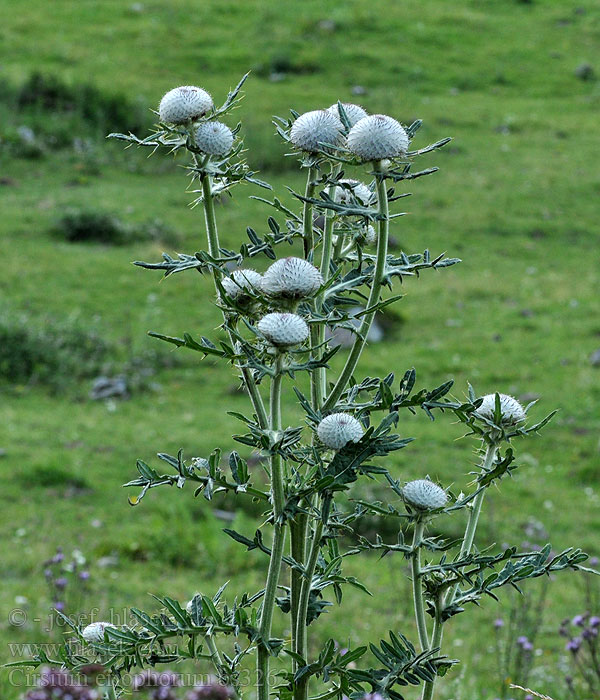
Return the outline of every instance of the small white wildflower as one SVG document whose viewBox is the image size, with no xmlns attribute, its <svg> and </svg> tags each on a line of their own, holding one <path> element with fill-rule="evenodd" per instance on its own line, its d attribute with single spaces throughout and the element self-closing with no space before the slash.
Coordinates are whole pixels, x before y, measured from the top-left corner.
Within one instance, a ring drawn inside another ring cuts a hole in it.
<svg viewBox="0 0 600 700">
<path fill-rule="evenodd" d="M 317 431 L 318 437 L 325 446 L 335 450 L 341 449 L 350 442 L 356 443 L 361 439 L 364 433 L 363 428 L 360 422 L 350 414 L 342 413 L 335 413 L 326 417 L 318 423 Z"/>
<path fill-rule="evenodd" d="M 385 115 L 371 115 L 360 120 L 353 126 L 348 135 L 348 149 L 362 160 L 369 161 L 391 158 L 404 154 L 408 150 L 409 140 L 406 131 L 395 119 Z"/>
<path fill-rule="evenodd" d="M 324 143 L 339 147 L 344 141 L 342 124 L 338 117 L 326 110 L 317 110 L 302 114 L 293 124 L 290 131 L 290 139 L 293 145 L 303 151 L 310 152 L 315 152 L 322 150 L 319 144 Z"/>
<path fill-rule="evenodd" d="M 355 198 L 365 205 L 369 205 L 374 199 L 374 194 L 367 185 L 359 181 L 350 179 L 342 179 L 337 182 L 347 185 L 350 188 Z M 336 187 L 335 196 L 335 200 L 337 203 L 348 204 L 350 198 L 348 188 L 339 186 L 341 187 Z"/>
<path fill-rule="evenodd" d="M 262 290 L 270 296 L 297 299 L 312 295 L 320 288 L 323 283 L 322 275 L 317 268 L 306 260 L 296 257 L 286 257 L 278 260 L 271 265 L 264 274 L 262 280 Z"/>
<path fill-rule="evenodd" d="M 83 629 L 82 634 L 85 641 L 89 643 L 104 642 L 104 633 L 107 628 L 117 629 L 116 625 L 106 622 L 95 622 L 88 625 Z"/>
<path fill-rule="evenodd" d="M 267 314 L 259 321 L 257 326 L 259 331 L 275 346 L 280 347 L 288 347 L 300 344 L 306 340 L 309 334 L 308 326 L 304 320 L 299 315 L 291 313 L 276 313 Z"/>
<path fill-rule="evenodd" d="M 239 269 L 232 272 L 231 277 L 224 277 L 221 282 L 224 290 L 231 299 L 237 300 L 246 297 L 245 292 L 259 290 L 261 286 L 262 277 L 259 273 L 252 269 Z"/>
<path fill-rule="evenodd" d="M 194 86 L 180 86 L 166 93 L 161 100 L 159 107 L 159 116 L 161 121 L 179 125 L 200 117 L 207 113 L 213 106 L 213 102 L 211 96 L 204 89 Z"/>
<path fill-rule="evenodd" d="M 444 489 L 439 486 L 428 479 L 419 479 L 407 483 L 402 490 L 403 496 L 406 502 L 417 509 L 426 510 L 435 510 L 442 507 L 447 503 L 448 497 Z"/>
<path fill-rule="evenodd" d="M 526 415 L 523 407 L 518 400 L 511 396 L 504 394 L 499 394 L 501 412 L 502 416 L 501 421 L 501 425 L 506 426 L 513 425 L 525 421 Z M 496 394 L 489 394 L 483 397 L 483 402 L 477 410 L 478 414 L 493 422 L 494 418 L 496 402 Z"/>
<path fill-rule="evenodd" d="M 203 152 L 209 155 L 222 156 L 226 155 L 231 149 L 234 141 L 234 137 L 232 131 L 226 124 L 216 121 L 208 121 L 200 124 L 197 129 L 195 135 L 196 146 Z"/>
<path fill-rule="evenodd" d="M 362 236 L 366 244 L 370 245 L 374 244 L 377 240 L 378 235 L 375 229 L 372 225 L 367 225 L 362 232 Z"/>
<path fill-rule="evenodd" d="M 351 127 L 361 119 L 367 116 L 367 112 L 361 106 L 351 103 L 342 103 L 343 108 L 350 126 Z M 327 111 L 331 113 L 335 116 L 341 119 L 338 104 L 336 103 L 329 107 Z"/>
</svg>

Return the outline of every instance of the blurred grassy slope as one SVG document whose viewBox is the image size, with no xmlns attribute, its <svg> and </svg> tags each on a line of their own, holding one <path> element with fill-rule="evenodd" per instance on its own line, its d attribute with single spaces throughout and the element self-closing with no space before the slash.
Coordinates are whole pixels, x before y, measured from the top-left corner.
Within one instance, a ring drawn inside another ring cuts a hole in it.
<svg viewBox="0 0 600 700">
<path fill-rule="evenodd" d="M 598 13 L 594 3 L 440 2 L 312 2 L 182 2 L 133 4 L 118 2 L 33 2 L 5 2 L 0 9 L 3 77 L 18 83 L 35 69 L 125 95 L 154 107 L 165 90 L 177 84 L 200 83 L 219 99 L 249 67 L 254 70 L 240 111 L 251 163 L 278 168 L 284 150 L 272 134 L 270 114 L 326 106 L 337 99 L 360 101 L 368 110 L 387 112 L 406 122 L 423 117 L 419 146 L 448 134 L 455 138 L 449 148 L 423 162 L 439 165 L 442 172 L 409 185 L 415 196 L 401 203 L 411 214 L 394 224 L 394 234 L 408 252 L 428 248 L 464 258 L 462 265 L 406 283 L 399 312 L 405 322 L 390 341 L 374 347 L 360 371 L 366 375 L 417 367 L 419 385 L 431 386 L 454 376 L 459 397 L 470 379 L 480 392 L 498 390 L 544 395 L 537 416 L 559 405 L 562 411 L 542 439 L 516 445 L 528 466 L 490 498 L 490 517 L 482 531 L 497 541 L 520 536 L 520 524 L 531 513 L 546 523 L 556 548 L 578 543 L 598 553 L 599 372 L 587 359 L 599 345 L 597 200 L 600 184 L 594 158 L 600 90 L 596 81 L 578 81 L 573 70 L 586 60 L 600 69 Z M 2 536 L 8 546 L 0 564 L 2 612 L 13 608 L 15 596 L 26 595 L 37 612 L 44 606 L 40 563 L 57 544 L 76 545 L 97 557 L 118 551 L 122 562 L 112 574 L 98 572 L 97 605 L 147 605 L 146 592 L 168 592 L 183 599 L 200 586 L 210 591 L 223 577 L 232 578 L 233 590 L 255 583 L 258 558 L 223 540 L 219 523 L 187 493 L 153 493 L 133 512 L 118 485 L 132 477 L 135 459 L 184 446 L 189 456 L 231 446 L 229 435 L 239 427 L 214 409 L 247 410 L 228 369 L 182 355 L 184 366 L 158 374 L 163 391 L 116 404 L 78 402 L 31 387 L 3 393 L 0 408 Z M 110 337 L 146 346 L 145 331 L 209 333 L 218 323 L 208 281 L 190 273 L 158 283 L 157 275 L 130 267 L 130 259 L 158 260 L 160 248 L 152 244 L 117 248 L 60 244 L 45 233 L 66 206 L 89 206 L 113 212 L 132 222 L 159 216 L 186 233 L 180 249 L 189 253 L 202 246 L 202 212 L 188 209 L 184 174 L 175 165 L 97 143 L 92 151 L 98 166 L 88 173 L 90 156 L 63 150 L 36 161 L 2 159 L 2 170 L 15 184 L 0 189 L 0 232 L 6 257 L 0 284 L 3 302 L 41 319 L 46 314 L 96 318 Z M 399 476 L 411 478 L 427 473 L 464 488 L 474 455 L 455 424 L 406 415 L 400 430 L 419 439 L 390 465 Z M 237 248 L 248 224 L 264 231 L 267 212 L 247 198 L 249 187 L 219 210 L 223 243 Z M 396 611 L 384 594 L 368 619 L 348 620 L 344 608 L 330 612 L 321 633 L 356 637 L 383 633 Z M 388 592 L 397 575 L 388 562 L 378 568 L 351 562 L 374 589 Z M 573 608 L 573 583 L 556 587 L 551 623 Z M 40 635 L 34 623 L 18 631 L 8 627 L 2 613 L 0 639 L 30 641 Z M 465 641 L 460 656 L 474 654 L 482 644 L 457 621 L 454 639 Z M 301 176 L 285 176 L 262 172 L 282 195 L 284 183 L 300 188 Z M 49 468 L 62 475 L 53 485 L 30 486 L 30 479 Z M 239 514 L 236 529 L 252 531 L 246 515 Z M 498 611 L 491 603 L 475 619 L 486 620 Z M 364 85 L 367 95 L 352 99 L 351 87 Z M 71 489 L 70 480 L 84 480 L 86 489 Z M 489 670 L 489 660 L 474 660 L 471 665 Z M 289 423 L 298 418 L 297 408 L 288 406 Z"/>
</svg>

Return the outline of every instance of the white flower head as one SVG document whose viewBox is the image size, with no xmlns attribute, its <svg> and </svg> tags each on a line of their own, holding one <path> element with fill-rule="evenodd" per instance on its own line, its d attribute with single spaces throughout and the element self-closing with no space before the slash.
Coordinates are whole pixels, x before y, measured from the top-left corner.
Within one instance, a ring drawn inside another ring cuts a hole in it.
<svg viewBox="0 0 600 700">
<path fill-rule="evenodd" d="M 415 508 L 422 510 L 436 510 L 445 506 L 448 500 L 447 492 L 439 486 L 428 479 L 419 479 L 407 483 L 402 490 L 403 497 L 407 503 Z"/>
<path fill-rule="evenodd" d="M 526 418 L 525 410 L 518 400 L 511 396 L 504 394 L 499 394 L 501 414 L 501 426 L 508 426 L 523 422 Z M 489 394 L 483 397 L 483 402 L 477 410 L 478 414 L 494 423 L 494 419 L 496 404 L 496 394 Z"/>
<path fill-rule="evenodd" d="M 317 268 L 306 260 L 296 257 L 286 257 L 278 260 L 271 265 L 264 274 L 262 280 L 262 288 L 265 293 L 273 297 L 281 297 L 295 299 L 303 298 L 313 294 L 323 285 L 323 277 Z"/>
<path fill-rule="evenodd" d="M 379 114 L 365 117 L 357 122 L 349 132 L 347 144 L 350 151 L 364 161 L 369 161 L 393 158 L 403 154 L 408 150 L 409 140 L 407 133 L 398 121 L 388 116 Z"/>
<path fill-rule="evenodd" d="M 308 338 L 309 332 L 308 326 L 302 317 L 296 314 L 290 313 L 280 313 L 276 312 L 265 315 L 257 324 L 258 329 L 274 346 L 282 348 L 289 347 L 300 344 Z"/>
<path fill-rule="evenodd" d="M 322 150 L 321 143 L 325 143 L 334 146 L 340 146 L 344 144 L 343 125 L 337 116 L 326 110 L 315 110 L 303 114 L 296 119 L 290 130 L 290 139 L 293 145 L 303 151 L 312 153 Z"/>
<path fill-rule="evenodd" d="M 195 135 L 196 146 L 203 152 L 209 155 L 222 156 L 226 155 L 231 150 L 234 140 L 233 132 L 226 124 L 216 121 L 208 121 L 200 124 L 197 129 Z"/>
<path fill-rule="evenodd" d="M 370 245 L 374 244 L 377 240 L 377 233 L 374 227 L 371 224 L 364 226 L 361 232 L 361 237 L 365 245 Z"/>
<path fill-rule="evenodd" d="M 231 277 L 224 277 L 221 282 L 224 290 L 229 297 L 234 300 L 241 300 L 247 296 L 245 292 L 254 291 L 258 291 L 261 287 L 262 277 L 259 273 L 252 269 L 240 269 L 232 271 Z"/>
<path fill-rule="evenodd" d="M 88 625 L 83 629 L 82 634 L 85 641 L 89 643 L 93 643 L 102 642 L 104 639 L 104 633 L 107 628 L 117 629 L 116 625 L 106 622 L 95 622 Z"/>
<path fill-rule="evenodd" d="M 367 116 L 367 112 L 361 106 L 351 103 L 342 103 L 345 114 L 349 123 L 350 127 L 354 126 L 359 120 Z M 329 107 L 327 111 L 331 113 L 341 120 L 341 116 L 339 112 L 339 108 L 337 102 Z"/>
<path fill-rule="evenodd" d="M 319 422 L 317 429 L 317 434 L 322 443 L 327 447 L 336 450 L 340 450 L 350 442 L 355 443 L 361 439 L 364 433 L 363 427 L 359 421 L 350 414 L 342 413 L 335 413 L 329 415 Z"/>
<path fill-rule="evenodd" d="M 161 121 L 174 124 L 181 125 L 205 115 L 213 106 L 213 102 L 211 96 L 204 89 L 194 86 L 180 86 L 166 93 L 161 100 L 159 107 L 159 116 Z"/>
<path fill-rule="evenodd" d="M 337 182 L 343 184 L 350 188 L 355 198 L 364 205 L 368 205 L 373 202 L 375 195 L 368 186 L 358 180 L 346 179 L 342 179 Z M 335 194 L 335 201 L 338 203 L 349 204 L 349 192 L 347 188 L 339 186 L 341 187 L 336 187 Z"/>
</svg>

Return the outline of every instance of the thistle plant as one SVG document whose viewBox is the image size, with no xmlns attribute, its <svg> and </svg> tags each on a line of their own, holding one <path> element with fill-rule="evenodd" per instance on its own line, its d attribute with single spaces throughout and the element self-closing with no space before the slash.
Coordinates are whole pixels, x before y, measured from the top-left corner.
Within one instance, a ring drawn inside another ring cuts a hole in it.
<svg viewBox="0 0 600 700">
<path fill-rule="evenodd" d="M 215 201 L 243 182 L 270 189 L 246 164 L 239 125 L 231 129 L 224 122 L 239 103 L 244 77 L 219 108 L 202 88 L 186 86 L 168 92 L 160 103 L 158 127 L 149 137 L 111 134 L 131 145 L 185 154 L 196 204 L 204 210 L 206 250 L 135 264 L 171 275 L 193 269 L 212 278 L 223 334 L 216 338 L 151 334 L 154 338 L 231 364 L 249 399 L 249 414 L 231 413 L 244 428 L 233 440 L 268 460 L 268 489 L 254 482 L 245 456 L 233 450 L 224 464 L 221 445 L 205 456 L 185 458 L 183 447 L 177 455 L 157 454 L 169 469 L 165 474 L 139 459 L 137 477 L 126 485 L 140 490 L 129 502 L 136 506 L 152 488 L 191 484 L 208 502 L 219 491 L 261 502 L 265 514 L 254 534 L 224 530 L 235 542 L 264 556 L 264 586 L 227 601 L 225 585 L 214 593 L 199 592 L 188 603 L 159 595 L 160 614 L 131 609 L 134 625 L 97 625 L 92 629 L 70 624 L 84 651 L 68 643 L 60 660 L 72 669 L 89 660 L 85 651 L 99 655 L 113 676 L 105 697 L 110 700 L 122 694 L 121 677 L 132 669 L 191 660 L 209 664 L 222 683 L 240 696 L 254 692 L 243 679 L 248 657 L 254 655 L 256 697 L 300 700 L 372 696 L 403 700 L 408 686 L 420 686 L 423 700 L 432 699 L 436 681 L 457 662 L 443 655 L 443 629 L 450 619 L 486 596 L 495 598 L 500 588 L 564 569 L 580 569 L 588 555 L 574 548 L 549 557 L 550 547 L 534 552 L 519 552 L 515 546 L 499 551 L 475 543 L 486 490 L 516 469 L 511 441 L 537 433 L 552 417 L 528 425 L 526 407 L 498 392 L 479 398 L 471 388 L 463 401 L 450 396 L 452 382 L 416 391 L 416 370 L 406 369 L 398 382 L 392 372 L 383 378 L 359 376 L 359 364 L 375 314 L 401 298 L 392 287 L 427 270 L 441 270 L 460 262 L 443 254 L 388 252 L 390 225 L 403 214 L 391 210 L 406 196 L 405 183 L 435 173 L 437 168 L 414 169 L 416 162 L 446 145 L 448 138 L 418 149 L 411 147 L 422 121 L 405 126 L 389 115 L 368 115 L 361 106 L 342 103 L 274 120 L 276 129 L 307 176 L 304 192 L 291 192 L 298 205 L 286 205 L 278 196 L 253 196 L 272 211 L 262 234 L 249 227 L 237 250 L 226 249 L 219 240 Z M 410 562 L 416 631 L 391 629 L 386 638 L 341 651 L 330 638 L 316 655 L 308 639 L 333 597 L 341 605 L 346 586 L 366 590 L 361 582 L 343 572 L 348 556 L 372 556 L 371 551 L 400 554 Z M 468 492 L 457 495 L 428 477 L 426 465 L 414 465 L 400 478 L 390 471 L 390 455 L 412 443 L 396 431 L 407 412 L 454 415 L 477 440 L 482 459 Z M 388 543 L 359 536 L 353 527 L 361 517 L 374 514 L 398 524 L 398 541 Z M 460 546 L 435 536 L 434 520 L 458 512 L 468 516 Z M 378 479 L 390 488 L 387 502 L 363 502 L 352 495 L 357 480 Z M 335 373 L 330 362 L 341 349 L 326 342 L 326 328 L 350 331 L 355 340 Z M 289 426 L 281 396 L 293 397 L 304 413 L 303 424 Z M 281 630 L 286 616 L 289 638 L 274 637 L 273 629 Z M 355 306 L 361 305 L 360 326 L 355 325 Z"/>
</svg>

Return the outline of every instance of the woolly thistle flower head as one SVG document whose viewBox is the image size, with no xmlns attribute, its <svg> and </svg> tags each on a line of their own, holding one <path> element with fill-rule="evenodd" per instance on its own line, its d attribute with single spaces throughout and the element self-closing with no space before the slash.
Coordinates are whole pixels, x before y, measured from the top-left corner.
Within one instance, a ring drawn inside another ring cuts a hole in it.
<svg viewBox="0 0 600 700">
<path fill-rule="evenodd" d="M 342 103 L 345 114 L 349 123 L 350 127 L 354 126 L 359 120 L 367 116 L 367 112 L 361 106 L 350 103 Z M 327 111 L 331 113 L 342 121 L 337 102 L 328 108 Z"/>
<path fill-rule="evenodd" d="M 234 139 L 233 133 L 227 125 L 221 122 L 215 121 L 208 121 L 200 124 L 196 130 L 195 135 L 196 146 L 205 154 L 217 156 L 224 156 L 231 150 Z"/>
<path fill-rule="evenodd" d="M 159 116 L 161 121 L 178 125 L 184 124 L 194 119 L 196 119 L 204 115 L 212 109 L 213 103 L 211 96 L 204 89 L 194 86 L 180 86 L 166 93 L 161 100 L 159 107 Z"/>
<path fill-rule="evenodd" d="M 334 146 L 340 146 L 344 144 L 343 125 L 337 116 L 326 110 L 317 110 L 304 113 L 295 120 L 290 131 L 290 139 L 293 145 L 303 151 L 313 153 L 323 149 L 319 144 L 324 143 Z"/>
<path fill-rule="evenodd" d="M 86 626 L 82 631 L 82 635 L 87 643 L 102 642 L 104 639 L 104 633 L 107 628 L 117 629 L 115 625 L 107 622 L 95 622 Z"/>
<path fill-rule="evenodd" d="M 370 204 L 374 199 L 374 194 L 367 185 L 357 180 L 347 179 L 342 179 L 337 182 L 346 185 L 350 188 L 355 198 L 364 205 Z M 336 203 L 349 204 L 349 192 L 347 188 L 339 186 L 341 187 L 336 187 L 335 196 Z"/>
<path fill-rule="evenodd" d="M 370 245 L 374 244 L 377 240 L 377 233 L 374 227 L 371 224 L 364 226 L 361 232 L 361 236 L 360 236 L 365 245 Z"/>
<path fill-rule="evenodd" d="M 322 275 L 317 268 L 306 260 L 296 257 L 286 257 L 278 260 L 271 265 L 264 274 L 262 280 L 262 288 L 265 293 L 273 297 L 280 297 L 298 299 L 312 295 L 320 288 L 323 283 Z"/>
<path fill-rule="evenodd" d="M 402 490 L 404 500 L 411 506 L 417 509 L 425 511 L 436 510 L 443 507 L 447 503 L 448 497 L 444 489 L 439 486 L 428 479 L 419 479 L 407 483 Z"/>
<path fill-rule="evenodd" d="M 300 344 L 306 340 L 309 334 L 308 326 L 302 317 L 296 314 L 290 313 L 275 313 L 266 314 L 257 324 L 258 329 L 267 339 L 273 345 L 280 348 L 289 347 Z"/>
<path fill-rule="evenodd" d="M 406 132 L 399 122 L 389 116 L 377 114 L 365 117 L 357 122 L 349 132 L 347 141 L 348 149 L 363 161 L 370 161 L 391 158 L 404 154 L 408 150 L 409 140 Z"/>
<path fill-rule="evenodd" d="M 224 277 L 221 282 L 224 290 L 231 299 L 241 301 L 248 296 L 246 292 L 259 290 L 261 287 L 262 277 L 259 273 L 252 269 L 239 269 L 232 272 L 231 277 Z"/>
<path fill-rule="evenodd" d="M 504 394 L 499 394 L 501 414 L 501 426 L 510 426 L 525 421 L 526 417 L 525 410 L 518 400 L 511 396 Z M 489 394 L 484 396 L 481 406 L 477 409 L 477 413 L 481 416 L 493 422 L 495 413 L 496 403 L 496 394 Z"/>
<path fill-rule="evenodd" d="M 317 429 L 317 434 L 322 443 L 327 447 L 336 450 L 340 450 L 350 442 L 355 443 L 361 439 L 364 433 L 363 427 L 359 421 L 350 414 L 342 413 L 335 413 L 329 415 L 319 422 Z"/>
</svg>

